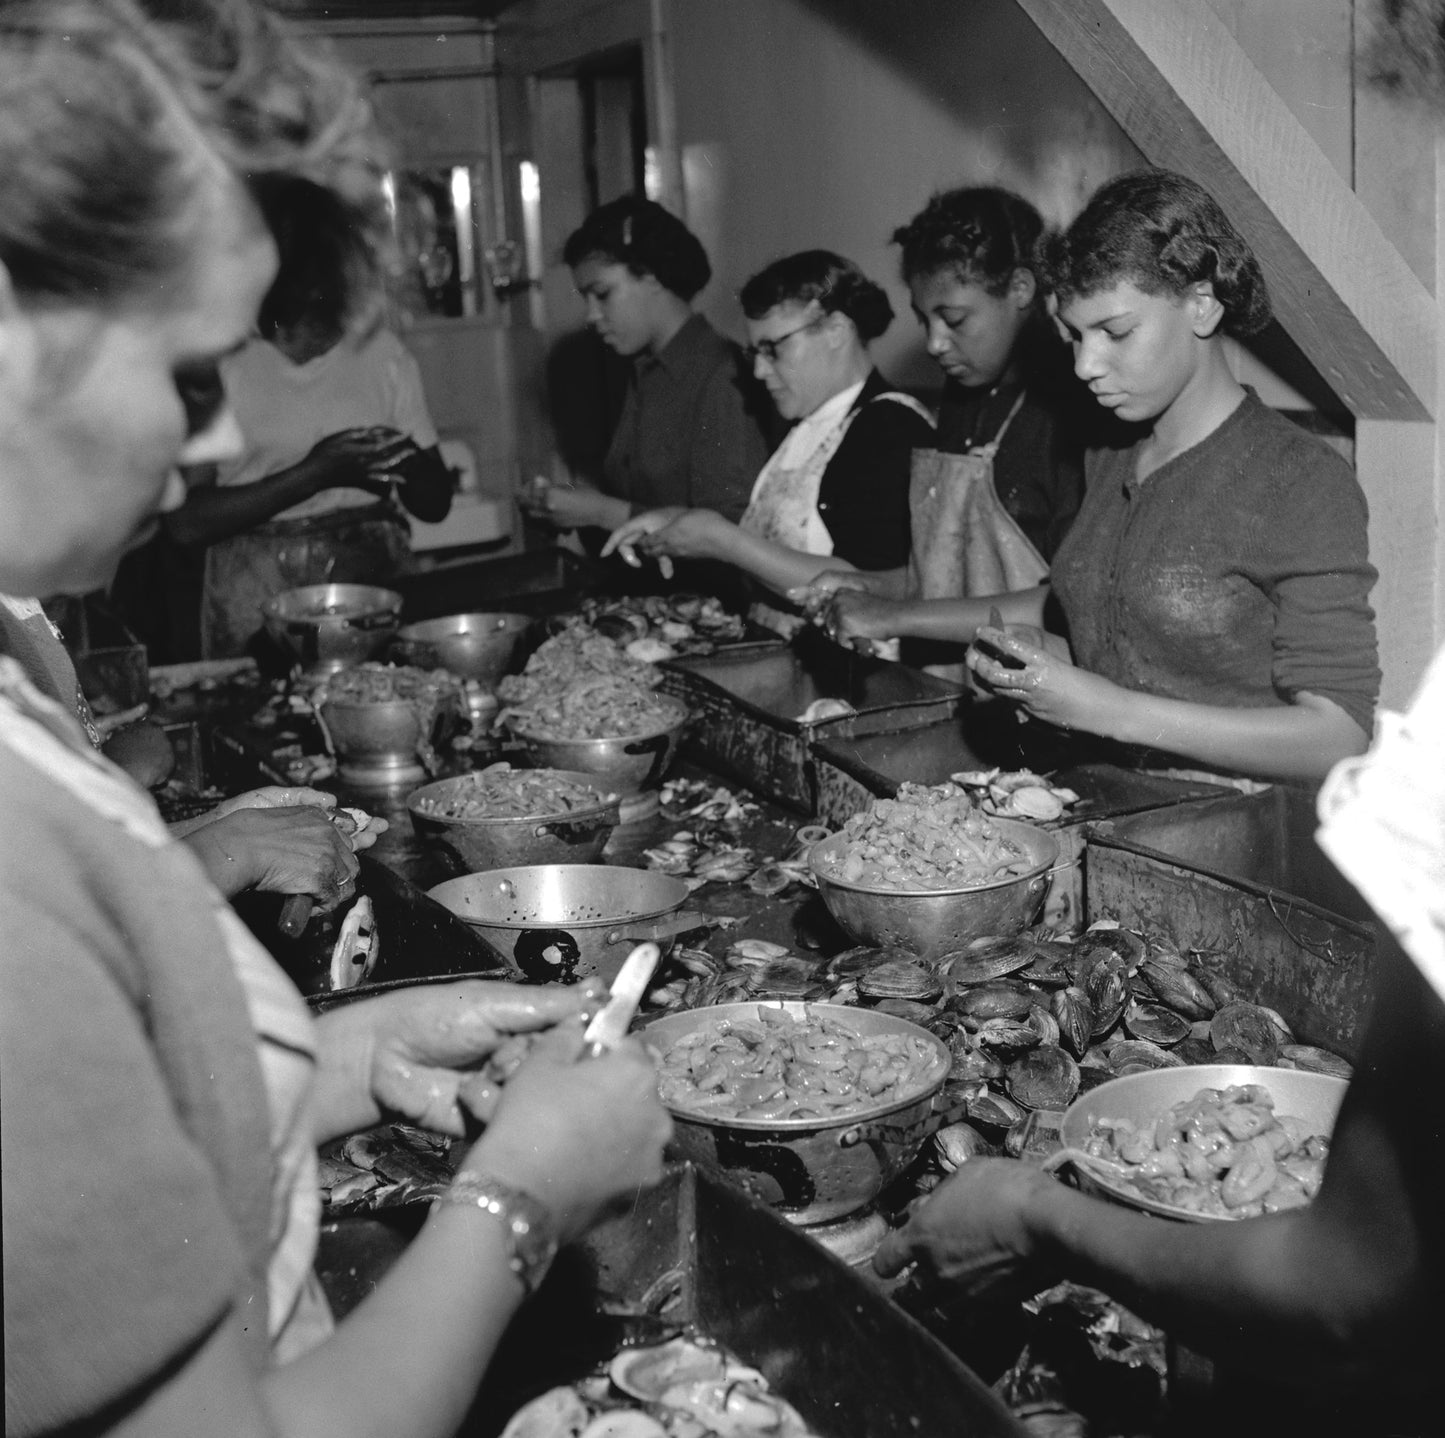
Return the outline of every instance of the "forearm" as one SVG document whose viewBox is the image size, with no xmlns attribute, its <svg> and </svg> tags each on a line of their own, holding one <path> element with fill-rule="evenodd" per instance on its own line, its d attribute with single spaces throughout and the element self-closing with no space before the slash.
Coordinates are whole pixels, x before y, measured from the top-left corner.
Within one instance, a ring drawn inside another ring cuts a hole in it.
<svg viewBox="0 0 1445 1438">
<path fill-rule="evenodd" d="M 249 530 L 318 492 L 314 468 L 304 460 L 254 483 L 234 486 L 209 485 L 192 488 L 183 507 L 166 516 L 165 523 L 172 537 L 180 544 L 209 544 Z"/>
<path fill-rule="evenodd" d="M 1318 696 L 1301 694 L 1294 704 L 1245 709 L 1183 701 L 1118 688 L 1116 703 L 1101 707 L 1098 718 L 1082 727 L 1116 741 L 1159 749 L 1215 768 L 1235 770 L 1263 778 L 1320 780 L 1338 760 L 1364 751 L 1368 738 L 1340 707 Z"/>
<path fill-rule="evenodd" d="M 965 644 L 972 641 L 978 628 L 992 622 L 992 614 L 995 609 L 1005 625 L 1018 624 L 1042 625 L 1047 586 L 980 597 L 904 600 L 897 606 L 896 636 Z"/>
<path fill-rule="evenodd" d="M 437 1205 L 419 1234 L 372 1295 L 341 1323 L 333 1337 L 309 1354 L 265 1375 L 263 1395 L 278 1432 L 298 1438 L 387 1438 L 402 1432 L 413 1438 L 451 1438 L 472 1401 L 506 1325 L 524 1296 L 521 1284 L 509 1268 L 504 1226 L 475 1207 Z M 483 1142 L 468 1167 L 526 1189 L 525 1176 L 502 1171 L 508 1165 L 487 1166 Z"/>
<path fill-rule="evenodd" d="M 841 558 L 810 554 L 783 546 L 734 525 L 728 525 L 727 542 L 719 547 L 718 557 L 734 565 L 777 594 L 785 594 L 788 589 L 806 586 L 822 573 L 854 571 L 855 567 Z"/>
<path fill-rule="evenodd" d="M 230 898 L 253 885 L 258 876 L 251 862 L 252 856 L 245 846 L 228 844 L 226 825 L 215 822 L 199 824 L 188 829 L 173 825 L 171 832 L 187 846 L 199 860 L 211 882 L 223 896 Z"/>
<path fill-rule="evenodd" d="M 1101 1289 L 1181 1343 L 1231 1365 L 1257 1370 L 1315 1374 L 1341 1383 L 1379 1362 L 1381 1355 L 1361 1340 L 1380 1310 L 1376 1265 L 1355 1234 L 1332 1232 L 1305 1212 L 1231 1223 L 1190 1225 L 1165 1223 L 1083 1196 L 1052 1180 L 1038 1189 L 1024 1217 L 1040 1271 Z"/>
</svg>

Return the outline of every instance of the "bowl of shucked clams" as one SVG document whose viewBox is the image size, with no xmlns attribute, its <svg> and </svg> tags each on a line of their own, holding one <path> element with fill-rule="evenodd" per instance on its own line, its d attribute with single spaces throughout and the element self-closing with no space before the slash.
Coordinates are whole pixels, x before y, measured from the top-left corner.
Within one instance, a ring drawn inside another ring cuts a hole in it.
<svg viewBox="0 0 1445 1438">
<path fill-rule="evenodd" d="M 1060 852 L 1055 835 L 1030 824 L 986 814 L 966 791 L 951 783 L 929 786 L 904 783 L 894 799 L 879 798 L 810 850 L 809 864 L 823 902 L 836 922 L 856 943 L 906 951 L 929 961 L 957 951 L 979 936 L 1016 934 L 1034 921 L 1043 903 L 1050 873 Z"/>
</svg>

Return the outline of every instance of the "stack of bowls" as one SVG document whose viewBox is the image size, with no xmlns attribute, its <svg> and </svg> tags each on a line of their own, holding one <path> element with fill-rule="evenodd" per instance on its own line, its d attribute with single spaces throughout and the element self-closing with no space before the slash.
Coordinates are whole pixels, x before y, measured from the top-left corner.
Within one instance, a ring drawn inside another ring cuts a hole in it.
<svg viewBox="0 0 1445 1438">
<path fill-rule="evenodd" d="M 668 700 L 669 717 L 653 732 L 636 735 L 595 738 L 561 738 L 527 731 L 520 720 L 512 721 L 512 730 L 534 766 L 584 772 L 605 783 L 607 787 L 624 796 L 659 786 L 675 754 L 689 716 L 686 706 L 679 701 Z"/>
</svg>

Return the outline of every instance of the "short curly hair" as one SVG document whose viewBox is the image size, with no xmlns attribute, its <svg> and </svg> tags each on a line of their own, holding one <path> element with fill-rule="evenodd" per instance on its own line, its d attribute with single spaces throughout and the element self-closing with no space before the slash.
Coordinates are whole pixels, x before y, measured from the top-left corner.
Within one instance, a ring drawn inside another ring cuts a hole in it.
<svg viewBox="0 0 1445 1438">
<path fill-rule="evenodd" d="M 960 187 L 933 194 L 922 211 L 892 233 L 892 242 L 901 247 L 901 270 L 904 283 L 940 273 L 950 273 L 963 282 L 979 284 L 988 294 L 1003 295 L 1018 268 L 1036 272 L 1038 248 L 1045 226 L 1035 207 L 1018 195 L 1000 187 Z"/>
<path fill-rule="evenodd" d="M 840 313 L 850 320 L 864 344 L 885 333 L 895 315 L 887 294 L 851 261 L 835 253 L 819 249 L 795 253 L 773 262 L 748 280 L 738 295 L 745 317 L 757 321 L 774 308 L 788 303 L 803 306 L 816 303 L 825 314 Z"/>
<path fill-rule="evenodd" d="M 295 40 L 283 23 L 250 0 L 5 0 L 0 5 L 0 173 L 6 176 L 0 216 L 0 256 L 19 295 L 33 303 L 114 304 L 174 273 L 188 255 L 192 218 L 221 173 L 230 175 L 249 190 L 270 221 L 301 185 L 329 195 L 352 222 L 346 293 L 359 295 L 380 272 L 382 150 L 356 79 L 323 52 Z"/>
<path fill-rule="evenodd" d="M 671 292 L 688 302 L 705 287 L 713 273 L 705 250 L 686 225 L 659 204 L 637 196 L 625 196 L 597 207 L 566 240 L 563 252 L 564 263 L 574 268 L 586 260 L 596 258 L 623 265 L 636 276 L 650 275 Z"/>
<path fill-rule="evenodd" d="M 1206 189 L 1187 176 L 1159 168 L 1124 173 L 1100 186 L 1073 224 L 1044 247 L 1044 284 L 1062 303 L 1075 296 L 1087 296 L 1128 281 L 1147 294 L 1182 296 L 1192 285 L 1208 281 L 1225 312 L 1221 330 L 1240 337 L 1256 333 L 1269 323 L 1272 313 L 1267 287 L 1253 251 Z"/>
</svg>

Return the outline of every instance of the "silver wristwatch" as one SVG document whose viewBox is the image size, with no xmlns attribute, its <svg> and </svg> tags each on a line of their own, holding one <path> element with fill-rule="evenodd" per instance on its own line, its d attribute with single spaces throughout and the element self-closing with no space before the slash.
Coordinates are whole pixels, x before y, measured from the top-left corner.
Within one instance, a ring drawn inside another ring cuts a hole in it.
<svg viewBox="0 0 1445 1438">
<path fill-rule="evenodd" d="M 528 1294 L 534 1292 L 544 1278 L 558 1250 L 559 1244 L 552 1215 L 543 1203 L 528 1193 L 487 1175 L 461 1169 L 447 1187 L 437 1194 L 437 1201 L 451 1205 L 476 1207 L 498 1219 L 506 1230 L 509 1266 Z"/>
</svg>

